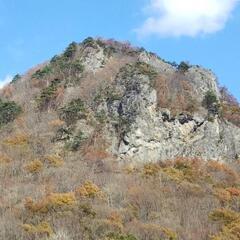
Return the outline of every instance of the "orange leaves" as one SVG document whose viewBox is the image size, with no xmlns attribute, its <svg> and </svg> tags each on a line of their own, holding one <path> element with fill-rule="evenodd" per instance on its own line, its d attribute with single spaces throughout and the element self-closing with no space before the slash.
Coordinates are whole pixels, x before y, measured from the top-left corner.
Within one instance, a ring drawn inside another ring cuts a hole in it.
<svg viewBox="0 0 240 240">
<path fill-rule="evenodd" d="M 225 172 L 230 174 L 231 172 L 232 174 L 232 170 L 225 164 L 217 161 L 208 161 L 207 166 L 208 164 L 208 169 L 209 167 L 210 171 L 220 171 Z"/>
<path fill-rule="evenodd" d="M 229 192 L 231 196 L 235 197 L 239 197 L 240 195 L 240 189 L 232 187 L 228 188 L 225 190 Z"/>
<path fill-rule="evenodd" d="M 229 202 L 230 201 L 234 199 L 235 198 L 236 198 L 240 197 L 240 189 L 234 187 L 230 187 L 228 188 L 217 188 L 214 193 L 217 198 L 223 203 Z"/>
<path fill-rule="evenodd" d="M 70 207 L 70 209 L 75 206 L 77 202 L 76 200 L 75 193 L 71 192 L 69 193 L 51 193 L 41 200 L 34 203 L 34 202 L 31 198 L 27 198 L 25 202 L 25 208 L 34 213 L 47 213 L 52 210 L 60 210 L 58 211 L 69 209 Z"/>
<path fill-rule="evenodd" d="M 101 199 L 102 197 L 103 199 L 104 195 L 100 188 L 96 185 L 90 181 L 86 181 L 84 184 L 76 189 L 76 194 L 80 196 L 80 197 L 87 198 L 92 198 L 92 199 L 96 198 L 96 197 Z"/>
<path fill-rule="evenodd" d="M 229 186 L 237 184 L 239 180 L 239 176 L 232 168 L 227 165 L 226 164 L 215 161 L 208 161 L 206 165 L 206 171 L 211 175 L 214 180 L 218 182 L 218 185 L 221 185 L 222 187 Z"/>
<path fill-rule="evenodd" d="M 219 188 L 215 190 L 214 194 L 220 201 L 220 202 L 224 203 L 227 202 L 231 200 L 231 195 L 227 190 L 222 188 Z"/>
</svg>

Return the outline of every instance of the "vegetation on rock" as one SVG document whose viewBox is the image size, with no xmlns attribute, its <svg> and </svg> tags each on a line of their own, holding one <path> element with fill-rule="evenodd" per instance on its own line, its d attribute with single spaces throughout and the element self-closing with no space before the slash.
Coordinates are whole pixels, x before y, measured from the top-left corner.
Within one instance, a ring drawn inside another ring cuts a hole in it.
<svg viewBox="0 0 240 240">
<path fill-rule="evenodd" d="M 6 124 L 15 120 L 15 119 L 22 111 L 21 107 L 19 105 L 12 101 L 4 101 L 0 99 L 0 127 L 1 127 Z"/>
<path fill-rule="evenodd" d="M 206 107 L 206 108 L 209 112 L 210 113 L 215 115 L 219 113 L 219 101 L 216 95 L 213 91 L 208 91 L 205 96 L 203 100 L 203 106 Z"/>
<path fill-rule="evenodd" d="M 11 83 L 15 83 L 21 79 L 21 75 L 20 74 L 16 74 L 13 78 L 11 82 Z"/>
<path fill-rule="evenodd" d="M 67 124 L 68 125 L 74 124 L 77 120 L 84 118 L 85 118 L 86 114 L 86 110 L 84 104 L 84 102 L 80 99 L 74 99 L 67 105 L 60 109 L 60 119 L 65 121 Z"/>
</svg>

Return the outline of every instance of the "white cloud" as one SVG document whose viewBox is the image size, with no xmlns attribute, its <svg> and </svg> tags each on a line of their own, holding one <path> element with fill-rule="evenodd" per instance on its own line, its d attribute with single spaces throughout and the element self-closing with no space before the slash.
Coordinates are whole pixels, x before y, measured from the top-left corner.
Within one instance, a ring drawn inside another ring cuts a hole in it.
<svg viewBox="0 0 240 240">
<path fill-rule="evenodd" d="M 230 17 L 232 12 L 236 6 L 239 0 L 151 0 L 146 8 L 146 9 L 150 14 L 149 18 L 147 18 L 141 27 L 137 30 L 138 36 L 144 36 L 154 34 L 161 36 L 168 37 L 188 36 L 193 37 L 198 35 L 214 33 L 224 28 L 226 23 Z"/>
<path fill-rule="evenodd" d="M 12 81 L 13 77 L 11 75 L 7 75 L 4 79 L 1 80 L 0 78 L 0 89 L 4 87 L 4 86 Z"/>
</svg>

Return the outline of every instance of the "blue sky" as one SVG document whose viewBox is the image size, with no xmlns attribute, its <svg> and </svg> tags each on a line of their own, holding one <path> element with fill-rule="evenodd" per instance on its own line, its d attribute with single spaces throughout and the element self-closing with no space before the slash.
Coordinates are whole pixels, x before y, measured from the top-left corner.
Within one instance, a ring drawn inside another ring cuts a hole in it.
<svg viewBox="0 0 240 240">
<path fill-rule="evenodd" d="M 129 40 L 133 45 L 142 46 L 148 50 L 156 53 L 164 59 L 177 62 L 184 60 L 212 69 L 218 77 L 221 84 L 227 86 L 234 95 L 240 100 L 240 7 L 237 0 L 117 0 L 17 0 L 0 0 L 0 57 L 1 61 L 0 70 L 0 77 L 1 81 L 9 79 L 17 73 L 22 74 L 31 67 L 48 59 L 60 52 L 72 41 L 80 41 L 89 36 L 100 36 L 104 38 L 114 38 L 118 40 Z"/>
</svg>

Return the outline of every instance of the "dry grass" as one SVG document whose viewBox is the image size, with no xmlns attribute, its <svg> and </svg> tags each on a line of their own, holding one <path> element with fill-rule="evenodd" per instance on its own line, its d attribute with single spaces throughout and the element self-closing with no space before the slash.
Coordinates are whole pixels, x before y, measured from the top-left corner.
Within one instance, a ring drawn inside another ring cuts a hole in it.
<svg viewBox="0 0 240 240">
<path fill-rule="evenodd" d="M 57 120 L 53 120 L 48 123 L 50 127 L 57 128 L 62 126 L 66 123 L 65 122 L 59 119 L 55 119 Z"/>
<path fill-rule="evenodd" d="M 43 168 L 43 163 L 39 160 L 35 160 L 29 163 L 25 166 L 26 171 L 30 172 L 31 173 L 39 173 Z"/>
<path fill-rule="evenodd" d="M 16 225 L 26 224 L 24 228 L 30 231 L 14 230 L 16 234 L 22 234 L 22 240 L 41 239 L 40 235 L 47 236 L 47 232 L 38 230 L 41 223 L 46 221 L 55 233 L 61 230 L 71 239 L 77 238 L 86 239 L 92 238 L 101 240 L 107 237 L 110 231 L 124 236 L 133 235 L 139 240 L 156 239 L 160 236 L 164 239 L 194 240 L 211 239 L 211 236 L 217 236 L 223 231 L 222 226 L 226 223 L 219 223 L 208 218 L 209 214 L 216 209 L 227 207 L 233 212 L 238 208 L 239 194 L 238 186 L 239 182 L 238 174 L 231 167 L 219 162 L 182 158 L 154 164 L 122 166 L 114 163 L 114 158 L 106 162 L 104 153 L 100 165 L 94 154 L 89 156 L 86 162 L 86 152 L 80 160 L 78 154 L 67 154 L 63 152 L 59 155 L 49 155 L 43 152 L 40 165 L 37 161 L 26 160 L 27 154 L 33 155 L 22 149 L 15 151 L 21 155 L 14 156 L 14 149 L 9 157 L 13 158 L 10 164 L 0 170 L 2 182 L 0 187 L 1 191 L 0 204 L 2 210 L 0 220 L 9 218 L 12 223 Z M 21 167 L 34 174 L 25 174 L 21 171 Z M 8 209 L 14 209 L 14 215 L 9 213 Z M 76 226 L 75 222 L 81 222 L 80 226 Z M 17 192 L 19 188 L 23 189 L 22 193 Z M 25 199 L 24 208 L 21 199 Z M 2 155 L 8 156 L 8 151 Z M 17 160 L 23 154 L 21 161 Z M 7 236 L 13 236 L 8 231 Z M 55 238 L 53 233 L 50 238 Z M 52 151 L 58 152 L 56 148 Z M 10 240 L 15 238 L 4 238 Z M 230 229 L 234 229 L 228 225 Z"/>
<path fill-rule="evenodd" d="M 3 164 L 7 164 L 11 163 L 12 159 L 8 156 L 6 154 L 0 153 L 0 165 Z"/>
<path fill-rule="evenodd" d="M 166 108 L 170 109 L 173 115 L 184 112 L 194 113 L 195 112 L 200 108 L 201 104 L 195 100 L 193 88 L 192 87 L 188 80 L 187 80 L 185 75 L 179 72 L 175 72 L 177 73 L 171 73 L 167 75 L 161 75 L 156 78 L 155 82 L 155 86 L 154 86 L 157 92 L 158 104 L 158 106 L 162 108 Z"/>
<path fill-rule="evenodd" d="M 46 156 L 46 160 L 51 166 L 56 167 L 60 167 L 64 164 L 64 160 L 60 157 L 56 155 L 48 155 L 50 156 Z"/>
<path fill-rule="evenodd" d="M 36 225 L 27 224 L 23 224 L 22 227 L 28 234 L 33 235 L 42 236 L 47 235 L 48 237 L 52 235 L 53 233 L 53 231 L 51 227 L 48 222 L 41 222 L 40 224 Z"/>
<path fill-rule="evenodd" d="M 27 135 L 23 134 L 18 134 L 14 135 L 10 137 L 9 137 L 2 142 L 5 144 L 11 146 L 19 146 L 28 144 L 29 137 Z"/>
</svg>

